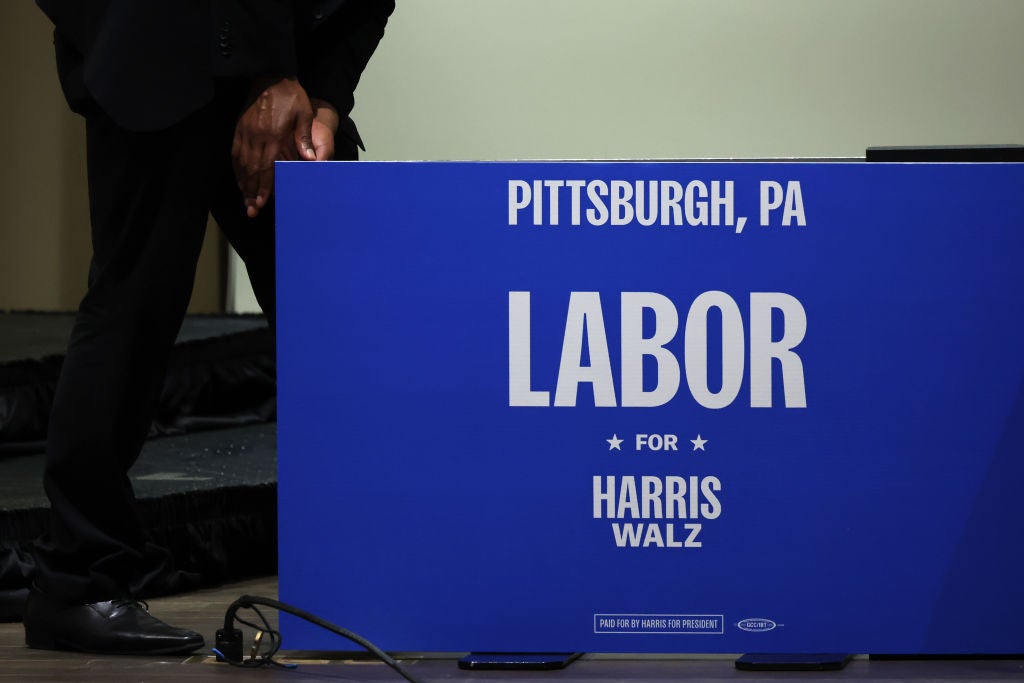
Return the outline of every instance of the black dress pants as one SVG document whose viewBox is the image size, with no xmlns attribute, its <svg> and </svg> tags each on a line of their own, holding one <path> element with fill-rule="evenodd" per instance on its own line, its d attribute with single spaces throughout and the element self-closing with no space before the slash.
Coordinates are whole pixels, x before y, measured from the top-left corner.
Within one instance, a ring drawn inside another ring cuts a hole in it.
<svg viewBox="0 0 1024 683">
<path fill-rule="evenodd" d="M 168 552 L 148 542 L 127 472 L 137 459 L 156 410 L 170 354 L 189 301 L 209 212 L 245 262 L 258 302 L 274 325 L 274 206 L 271 200 L 255 220 L 246 217 L 229 158 L 234 127 L 246 93 L 243 84 L 223 83 L 213 102 L 169 129 L 152 132 L 125 131 L 95 106 L 86 107 L 88 174 L 93 253 L 87 293 L 80 304 L 51 411 L 44 485 L 51 504 L 51 528 L 37 548 L 37 587 L 54 598 L 74 604 L 159 592 L 174 571 Z M 341 157 L 354 158 L 355 145 L 346 145 Z"/>
</svg>

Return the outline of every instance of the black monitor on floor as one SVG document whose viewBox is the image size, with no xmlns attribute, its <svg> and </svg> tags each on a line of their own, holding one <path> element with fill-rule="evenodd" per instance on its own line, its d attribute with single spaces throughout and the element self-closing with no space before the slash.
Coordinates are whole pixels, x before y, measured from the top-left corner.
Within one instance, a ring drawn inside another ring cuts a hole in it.
<svg viewBox="0 0 1024 683">
<path fill-rule="evenodd" d="M 866 151 L 866 161 L 871 162 L 1024 162 L 1024 145 L 1009 144 L 1003 145 L 921 146 L 891 146 L 869 147 Z"/>
</svg>

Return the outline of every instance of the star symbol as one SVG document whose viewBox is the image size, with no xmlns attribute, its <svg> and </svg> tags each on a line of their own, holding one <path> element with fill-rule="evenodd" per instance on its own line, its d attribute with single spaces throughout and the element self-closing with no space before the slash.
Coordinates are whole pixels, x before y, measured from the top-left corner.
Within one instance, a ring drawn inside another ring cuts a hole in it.
<svg viewBox="0 0 1024 683">
<path fill-rule="evenodd" d="M 698 434 L 696 439 L 690 441 L 694 446 L 692 451 L 702 450 L 700 451 L 705 451 L 704 445 L 709 441 L 702 438 L 700 434 Z"/>
<path fill-rule="evenodd" d="M 623 440 L 618 438 L 617 434 L 613 434 L 613 438 L 605 440 L 610 444 L 609 450 L 617 450 L 622 451 L 620 446 Z"/>
</svg>

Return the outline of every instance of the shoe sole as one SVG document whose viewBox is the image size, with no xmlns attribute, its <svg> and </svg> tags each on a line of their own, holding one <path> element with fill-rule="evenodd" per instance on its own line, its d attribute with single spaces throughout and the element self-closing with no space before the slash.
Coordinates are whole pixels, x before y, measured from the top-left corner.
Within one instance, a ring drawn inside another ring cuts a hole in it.
<svg viewBox="0 0 1024 683">
<path fill-rule="evenodd" d="M 193 646 L 172 646 L 165 648 L 158 648 L 143 650 L 136 649 L 128 651 L 105 649 L 98 649 L 83 647 L 59 639 L 51 635 L 26 630 L 26 644 L 29 648 L 42 650 L 61 651 L 70 651 L 101 655 L 138 656 L 157 655 L 190 654 L 203 647 L 205 642 L 200 643 Z"/>
</svg>

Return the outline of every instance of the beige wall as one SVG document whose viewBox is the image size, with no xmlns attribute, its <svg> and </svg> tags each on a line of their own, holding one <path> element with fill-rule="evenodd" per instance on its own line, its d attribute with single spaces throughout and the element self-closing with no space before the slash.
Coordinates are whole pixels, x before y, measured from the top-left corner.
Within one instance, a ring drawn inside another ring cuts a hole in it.
<svg viewBox="0 0 1024 683">
<path fill-rule="evenodd" d="M 85 291 L 90 252 L 83 121 L 68 110 L 61 93 L 54 65 L 50 23 L 31 0 L 2 0 L 0 10 L 0 92 L 4 95 L 0 108 L 0 128 L 6 135 L 0 160 L 0 310 L 28 310 L 59 311 L 74 310 Z M 191 310 L 213 312 L 221 308 L 219 241 L 208 237 Z"/>
<path fill-rule="evenodd" d="M 403 0 L 357 92 L 357 119 L 372 159 L 658 158 L 862 156 L 868 145 L 1024 142 L 1024 0 Z"/>
<path fill-rule="evenodd" d="M 80 289 L 75 283 L 84 283 L 87 270 L 88 232 L 81 228 L 87 208 L 84 183 L 77 169 L 83 163 L 82 124 L 66 110 L 54 72 L 49 23 L 30 1 L 16 0 L 0 5 L 0 62 L 6 66 L 0 71 L 0 92 L 6 93 L 0 111 L 0 129 L 8 133 L 0 169 L 0 309 L 58 309 Z"/>
</svg>

